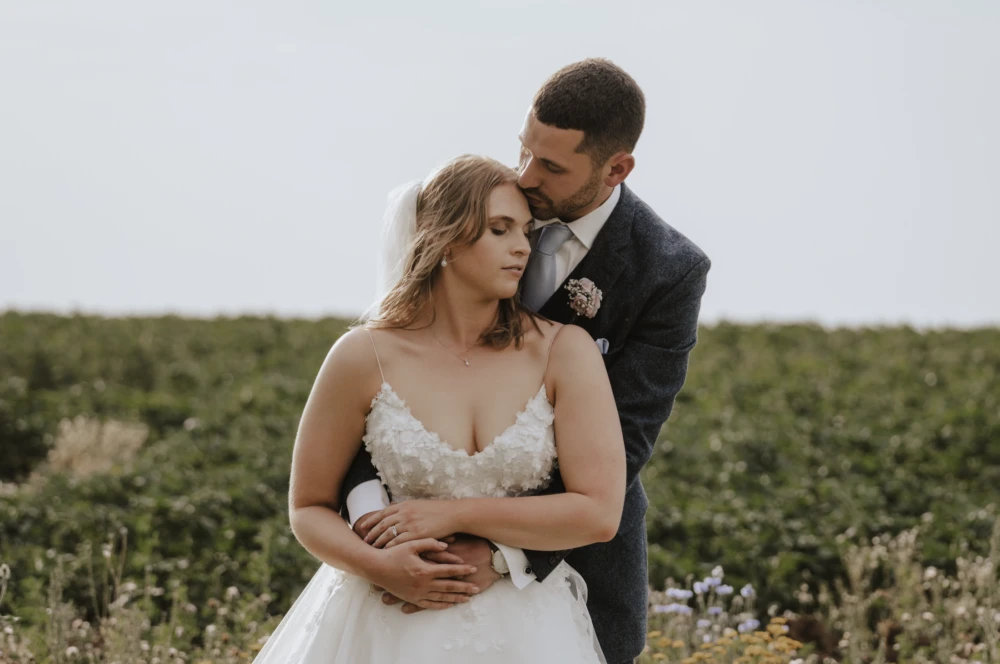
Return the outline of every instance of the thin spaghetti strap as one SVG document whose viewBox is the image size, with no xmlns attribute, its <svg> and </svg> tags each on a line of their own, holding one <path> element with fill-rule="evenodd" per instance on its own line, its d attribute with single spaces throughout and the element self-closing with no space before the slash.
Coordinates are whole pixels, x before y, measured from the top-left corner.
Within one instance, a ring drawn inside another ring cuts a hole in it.
<svg viewBox="0 0 1000 664">
<path fill-rule="evenodd" d="M 547 354 L 546 359 L 545 367 L 543 371 L 543 382 L 545 377 L 547 374 L 547 368 L 549 363 L 549 359 L 551 355 L 552 349 L 558 336 L 566 326 L 562 325 L 556 332 L 553 336 L 553 338 L 549 346 Z"/>
<path fill-rule="evenodd" d="M 380 373 L 382 377 L 382 382 L 385 383 L 386 382 L 384 374 L 378 354 L 374 339 L 370 331 L 366 328 L 364 328 L 370 339 L 374 350 Z"/>
</svg>

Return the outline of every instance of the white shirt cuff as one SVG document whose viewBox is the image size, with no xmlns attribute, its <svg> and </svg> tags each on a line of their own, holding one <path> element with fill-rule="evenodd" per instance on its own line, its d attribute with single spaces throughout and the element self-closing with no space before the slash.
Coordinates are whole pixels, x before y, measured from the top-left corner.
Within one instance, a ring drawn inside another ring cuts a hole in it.
<svg viewBox="0 0 1000 664">
<path fill-rule="evenodd" d="M 511 580 L 517 589 L 522 589 L 529 585 L 536 577 L 524 552 L 522 549 L 508 546 L 494 542 L 494 543 L 504 556 L 509 568 Z"/>
<path fill-rule="evenodd" d="M 360 484 L 351 491 L 347 498 L 347 505 L 349 524 L 353 529 L 356 520 L 371 512 L 382 510 L 390 505 L 389 497 L 382 483 L 378 480 L 370 480 Z"/>
</svg>

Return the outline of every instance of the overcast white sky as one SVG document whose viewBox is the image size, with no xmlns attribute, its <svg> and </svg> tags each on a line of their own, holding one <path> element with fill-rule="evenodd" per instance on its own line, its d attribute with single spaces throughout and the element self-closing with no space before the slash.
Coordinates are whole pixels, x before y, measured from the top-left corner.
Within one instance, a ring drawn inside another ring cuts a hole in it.
<svg viewBox="0 0 1000 664">
<path fill-rule="evenodd" d="M 814 320 L 827 324 L 896 323 L 935 325 L 1000 324 L 1000 3 L 990 0 L 754 0 L 663 2 L 398 2 L 264 1 L 0 0 L 0 309 L 208 315 L 239 312 L 308 315 L 360 312 L 374 294 L 374 260 L 385 193 L 459 153 L 476 152 L 515 162 L 518 131 L 533 93 L 550 72 L 587 56 L 607 56 L 632 73 L 647 94 L 647 121 L 630 184 L 659 214 L 705 249 L 714 261 L 703 305 L 703 321 Z"/>
</svg>

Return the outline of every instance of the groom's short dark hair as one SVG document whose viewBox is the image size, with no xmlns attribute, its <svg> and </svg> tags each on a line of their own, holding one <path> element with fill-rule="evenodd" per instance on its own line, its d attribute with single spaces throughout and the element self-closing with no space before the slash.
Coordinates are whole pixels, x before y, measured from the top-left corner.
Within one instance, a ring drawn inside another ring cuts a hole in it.
<svg viewBox="0 0 1000 664">
<path fill-rule="evenodd" d="M 645 114 L 645 100 L 643 92 L 631 76 L 607 59 L 592 58 L 566 66 L 551 76 L 536 94 L 533 103 L 533 113 L 539 122 L 562 129 L 581 130 L 586 135 L 576 151 L 590 155 L 595 165 L 601 165 L 618 151 L 632 152 L 642 132 Z"/>
</svg>

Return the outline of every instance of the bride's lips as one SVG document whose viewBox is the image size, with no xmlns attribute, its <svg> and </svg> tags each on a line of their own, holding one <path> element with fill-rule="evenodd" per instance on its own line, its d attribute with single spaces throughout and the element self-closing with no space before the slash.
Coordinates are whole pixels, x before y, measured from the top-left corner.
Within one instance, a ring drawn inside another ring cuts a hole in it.
<svg viewBox="0 0 1000 664">
<path fill-rule="evenodd" d="M 524 269 L 524 265 L 514 265 L 512 266 L 507 266 L 501 269 L 512 274 L 516 274 L 518 276 L 522 276 Z"/>
</svg>

